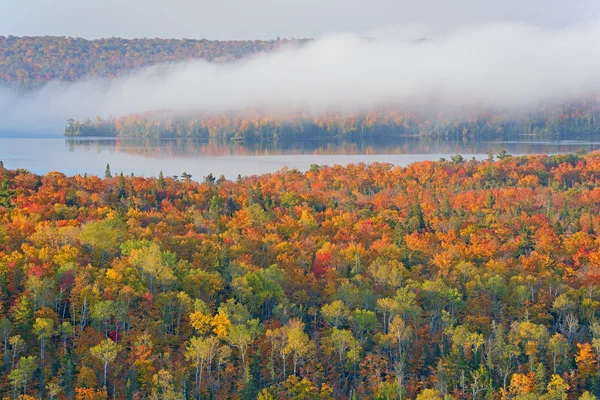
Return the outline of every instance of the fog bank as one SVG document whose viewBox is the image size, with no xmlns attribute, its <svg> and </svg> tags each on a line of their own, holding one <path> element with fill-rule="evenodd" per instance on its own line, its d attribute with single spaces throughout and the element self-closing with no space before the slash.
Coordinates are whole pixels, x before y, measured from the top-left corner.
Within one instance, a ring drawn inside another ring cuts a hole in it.
<svg viewBox="0 0 600 400">
<path fill-rule="evenodd" d="M 250 109 L 258 109 L 269 113 L 295 111 L 323 112 L 368 110 L 382 107 L 465 110 L 482 107 L 505 108 L 513 110 L 531 110 L 549 103 L 563 102 L 592 93 L 600 93 L 600 23 L 595 22 L 559 29 L 516 23 L 492 23 L 458 29 L 417 42 L 403 35 L 372 38 L 351 34 L 342 34 L 327 36 L 301 48 L 287 49 L 278 53 L 262 54 L 230 64 L 214 64 L 198 61 L 152 67 L 112 81 L 88 80 L 72 84 L 52 83 L 35 92 L 25 94 L 0 88 L 0 127 L 15 126 L 28 127 L 39 126 L 62 127 L 67 118 L 122 116 L 132 113 L 163 109 L 193 113 L 234 112 Z"/>
</svg>

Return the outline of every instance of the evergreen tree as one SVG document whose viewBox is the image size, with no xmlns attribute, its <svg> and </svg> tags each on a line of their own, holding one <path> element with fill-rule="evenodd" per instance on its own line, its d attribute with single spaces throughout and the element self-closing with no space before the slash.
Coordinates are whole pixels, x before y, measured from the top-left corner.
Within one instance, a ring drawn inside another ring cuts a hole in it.
<svg viewBox="0 0 600 400">
<path fill-rule="evenodd" d="M 158 179 L 157 181 L 157 185 L 160 190 L 164 190 L 166 187 L 165 179 L 164 178 L 163 172 L 162 169 L 159 173 Z"/>
<path fill-rule="evenodd" d="M 112 174 L 110 166 L 111 165 L 107 163 L 105 171 L 104 178 L 112 178 Z"/>
</svg>

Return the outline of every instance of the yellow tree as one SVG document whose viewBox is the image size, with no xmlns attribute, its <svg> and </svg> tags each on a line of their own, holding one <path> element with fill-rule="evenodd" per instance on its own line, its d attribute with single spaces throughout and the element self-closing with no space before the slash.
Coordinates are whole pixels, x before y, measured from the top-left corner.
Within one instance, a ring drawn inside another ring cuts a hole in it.
<svg viewBox="0 0 600 400">
<path fill-rule="evenodd" d="M 23 351 L 24 351 L 26 347 L 26 343 L 25 342 L 20 335 L 15 335 L 9 338 L 9 343 L 11 350 L 12 364 L 12 368 L 16 367 L 15 366 L 16 357 Z"/>
<path fill-rule="evenodd" d="M 570 388 L 568 384 L 557 374 L 553 374 L 547 386 L 547 392 L 548 390 L 547 397 L 551 400 L 567 400 L 567 392 Z"/>
<path fill-rule="evenodd" d="M 549 340 L 548 345 L 548 351 L 551 355 L 553 363 L 553 373 L 556 374 L 558 361 L 564 359 L 568 353 L 569 349 L 568 342 L 566 338 L 559 333 L 555 333 Z"/>
<path fill-rule="evenodd" d="M 578 343 L 577 346 L 579 350 L 575 358 L 580 374 L 585 379 L 590 376 L 593 372 L 595 368 L 596 364 L 596 356 L 590 343 Z"/>
<path fill-rule="evenodd" d="M 512 376 L 509 389 L 509 392 L 515 396 L 528 394 L 529 393 L 533 393 L 535 384 L 533 371 L 530 374 L 525 374 L 516 373 Z"/>
<path fill-rule="evenodd" d="M 45 344 L 48 339 L 50 339 L 54 331 L 54 320 L 47 318 L 36 318 L 36 321 L 33 326 L 33 330 L 40 342 L 40 356 L 42 365 L 42 369 L 44 367 L 45 349 Z"/>
<path fill-rule="evenodd" d="M 107 385 L 107 372 L 109 363 L 113 363 L 117 356 L 119 350 L 119 346 L 115 342 L 109 338 L 107 338 L 94 347 L 90 348 L 90 352 L 92 356 L 102 362 L 103 366 L 104 387 L 108 386 Z"/>
<path fill-rule="evenodd" d="M 293 366 L 293 374 L 296 375 L 298 362 L 303 358 L 308 355 L 314 345 L 310 340 L 308 335 L 304 331 L 304 323 L 297 319 L 293 319 L 288 322 L 287 337 L 287 345 L 281 350 L 288 354 L 292 354 Z"/>
<path fill-rule="evenodd" d="M 50 400 L 53 400 L 58 397 L 62 390 L 62 388 L 59 384 L 58 382 L 52 381 L 46 385 L 46 389 L 49 396 L 50 396 Z"/>
<path fill-rule="evenodd" d="M 324 319 L 329 325 L 333 327 L 338 328 L 347 320 L 350 315 L 350 311 L 346 306 L 341 300 L 337 300 L 331 303 L 323 305 L 321 309 L 321 313 Z"/>
<path fill-rule="evenodd" d="M 210 374 L 210 366 L 217 352 L 219 344 L 219 339 L 215 337 L 206 338 L 192 337 L 189 344 L 186 349 L 185 356 L 186 360 L 193 364 L 195 368 L 196 395 L 200 397 L 200 390 L 202 383 L 202 372 L 205 366 Z"/>
<path fill-rule="evenodd" d="M 442 397 L 442 393 L 437 390 L 433 389 L 425 389 L 417 395 L 416 400 L 442 400 L 443 396 Z"/>
<path fill-rule="evenodd" d="M 289 354 L 287 351 L 284 351 L 287 345 L 287 337 L 286 326 L 275 329 L 268 329 L 266 332 L 266 336 L 271 344 L 271 352 L 270 361 L 271 377 L 274 381 L 276 375 L 275 366 L 275 354 L 277 354 L 281 357 L 283 373 L 283 379 L 286 380 L 286 361 Z"/>
<path fill-rule="evenodd" d="M 232 325 L 227 314 L 219 312 L 212 318 L 211 325 L 213 328 L 213 333 L 220 339 L 225 339 L 229 333 L 229 329 Z"/>
<path fill-rule="evenodd" d="M 239 353 L 244 370 L 244 377 L 247 382 L 249 378 L 248 371 L 248 367 L 246 357 L 250 343 L 252 342 L 252 336 L 250 331 L 246 325 L 240 325 L 232 325 L 229 330 L 229 333 L 227 337 L 227 341 L 234 347 L 237 348 Z"/>
<path fill-rule="evenodd" d="M 211 328 L 212 318 L 210 315 L 205 314 L 201 311 L 193 311 L 189 316 L 191 326 L 196 330 L 199 334 L 204 335 L 209 332 L 210 328 Z"/>
<path fill-rule="evenodd" d="M 183 394 L 176 392 L 173 387 L 173 378 L 170 372 L 164 369 L 162 369 L 158 371 L 158 373 L 153 375 L 152 386 L 153 386 L 151 396 L 150 398 L 154 399 L 169 400 L 183 400 L 184 398 Z"/>
<path fill-rule="evenodd" d="M 341 367 L 349 366 L 357 362 L 360 358 L 360 354 L 362 349 L 358 341 L 354 337 L 351 331 L 347 330 L 340 330 L 334 327 L 331 331 L 329 339 L 334 352 L 337 354 L 339 361 Z"/>
<path fill-rule="evenodd" d="M 409 340 L 412 333 L 412 329 L 406 325 L 403 319 L 399 316 L 394 316 L 389 325 L 389 335 L 392 339 L 392 341 L 396 344 L 398 351 L 398 360 L 402 360 L 404 353 L 403 351 L 406 344 Z"/>
</svg>

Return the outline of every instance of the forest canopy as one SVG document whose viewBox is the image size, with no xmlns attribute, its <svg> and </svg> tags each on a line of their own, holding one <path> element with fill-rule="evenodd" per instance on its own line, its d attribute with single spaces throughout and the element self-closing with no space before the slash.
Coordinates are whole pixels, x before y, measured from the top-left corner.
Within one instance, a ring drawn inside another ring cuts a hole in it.
<svg viewBox="0 0 600 400">
<path fill-rule="evenodd" d="M 127 72 L 154 65 L 171 62 L 180 62 L 195 59 L 201 59 L 214 62 L 233 61 L 255 53 L 275 51 L 286 45 L 302 43 L 306 41 L 293 39 L 222 41 L 181 39 L 134 39 L 112 38 L 89 40 L 81 38 L 48 36 L 38 37 L 30 37 L 0 36 L 0 83 L 11 84 L 21 88 L 35 88 L 51 81 L 61 81 L 72 82 L 85 78 L 115 78 Z"/>
<path fill-rule="evenodd" d="M 23 170 L 0 169 L 0 395 L 8 397 L 99 399 L 115 398 L 366 399 L 487 399 L 593 399 L 600 394 L 600 215 L 600 153 L 515 157 L 504 152 L 480 162 L 458 156 L 436 162 L 419 162 L 403 168 L 381 163 L 326 167 L 313 165 L 307 173 L 292 169 L 230 181 L 209 175 L 197 182 L 187 173 L 172 177 L 144 178 L 115 173 L 107 165 L 105 177 L 69 176 L 54 171 L 42 177 Z"/>
</svg>

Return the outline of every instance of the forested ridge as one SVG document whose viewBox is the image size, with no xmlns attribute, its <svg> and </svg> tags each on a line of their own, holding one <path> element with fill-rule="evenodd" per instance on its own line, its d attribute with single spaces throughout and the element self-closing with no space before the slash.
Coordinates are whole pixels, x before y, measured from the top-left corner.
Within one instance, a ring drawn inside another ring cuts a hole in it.
<svg viewBox="0 0 600 400">
<path fill-rule="evenodd" d="M 306 41 L 297 39 L 223 41 L 207 40 L 142 38 L 138 39 L 108 38 L 91 40 L 81 38 L 48 36 L 38 37 L 30 37 L 0 36 L 0 83 L 11 84 L 21 88 L 35 88 L 51 81 L 62 81 L 71 82 L 86 78 L 115 78 L 129 71 L 167 62 L 178 62 L 196 59 L 218 62 L 231 61 L 259 52 L 270 52 L 289 44 L 299 44 Z"/>
<path fill-rule="evenodd" d="M 308 172 L 289 170 L 230 181 L 210 175 L 145 178 L 112 173 L 109 166 L 104 179 L 93 176 L 66 176 L 56 171 L 41 177 L 24 170 L 0 170 L 0 396 L 53 399 L 183 399 L 187 398 L 302 399 L 593 399 L 600 394 L 600 154 L 514 157 L 503 152 L 481 163 L 455 156 L 450 160 L 416 163 L 404 168 L 383 164 L 326 167 L 314 165 Z"/>
</svg>

